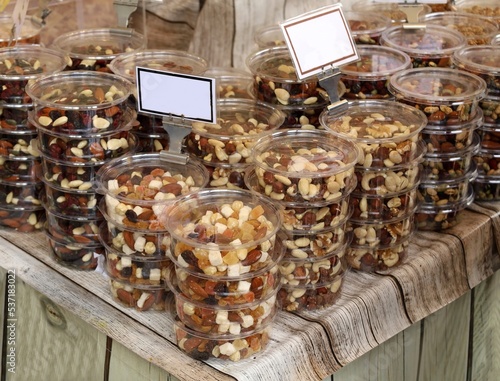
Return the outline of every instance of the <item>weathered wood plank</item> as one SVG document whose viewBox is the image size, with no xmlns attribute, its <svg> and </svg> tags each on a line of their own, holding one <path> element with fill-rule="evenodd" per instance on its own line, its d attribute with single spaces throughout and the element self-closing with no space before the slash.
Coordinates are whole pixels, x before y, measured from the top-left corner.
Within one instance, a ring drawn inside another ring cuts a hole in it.
<svg viewBox="0 0 500 381">
<path fill-rule="evenodd" d="M 106 336 L 83 321 L 73 314 L 61 310 L 48 298 L 32 288 L 20 279 L 22 275 L 18 273 L 16 284 L 16 318 L 16 370 L 15 374 L 7 372 L 6 380 L 52 380 L 57 381 L 76 380 L 98 380 L 103 378 L 106 347 Z"/>
<path fill-rule="evenodd" d="M 456 381 L 466 381 L 467 377 L 467 364 L 469 333 L 471 291 L 467 293 L 452 303 L 424 319 L 422 326 L 423 331 L 422 342 L 422 351 L 420 360 L 419 381 L 429 380 Z"/>
<path fill-rule="evenodd" d="M 401 265 L 391 271 L 390 275 L 396 279 L 402 289 L 407 313 L 412 322 L 418 321 L 436 311 L 440 308 L 456 299 L 468 291 L 467 273 L 465 265 L 465 260 L 461 241 L 454 236 L 432 232 L 417 232 L 412 238 L 409 247 L 408 254 Z"/>
<path fill-rule="evenodd" d="M 149 360 L 154 364 L 168 371 L 177 378 L 184 380 L 198 381 L 201 373 L 206 381 L 233 380 L 233 378 L 226 375 L 201 362 L 192 359 L 181 353 L 173 342 L 172 318 L 167 313 L 150 313 L 142 315 L 133 311 L 129 311 L 129 316 L 121 311 L 119 307 L 112 301 L 106 286 L 106 281 L 101 274 L 94 272 L 83 272 L 62 268 L 52 261 L 47 262 L 59 268 L 60 272 L 55 271 L 7 241 L 1 239 L 0 252 L 0 267 L 16 269 L 17 277 L 49 298 L 57 305 L 74 314 L 104 334 L 121 343 L 140 356 Z M 44 244 L 43 234 L 21 235 L 23 243 L 30 242 L 35 246 L 40 245 L 44 250 L 44 254 L 38 254 L 47 256 L 48 249 Z M 156 329 L 162 332 L 163 336 L 151 330 L 146 322 L 150 320 L 157 320 Z M 93 288 L 98 296 L 85 290 L 79 283 L 94 284 Z M 134 315 L 143 320 L 140 324 Z M 23 378 L 26 380 L 34 378 Z"/>
<path fill-rule="evenodd" d="M 482 281 L 493 274 L 493 261 L 494 233 L 490 217 L 480 213 L 473 215 L 474 212 L 466 209 L 462 212 L 460 223 L 453 227 L 444 231 L 443 233 L 453 235 L 460 239 L 464 247 L 465 261 L 468 282 L 471 289 Z"/>
<path fill-rule="evenodd" d="M 472 204 L 468 209 L 487 215 L 491 220 L 492 227 L 493 231 L 494 242 L 496 246 L 493 250 L 497 253 L 500 253 L 500 202 L 496 201 L 497 202 L 477 202 Z M 499 268 L 496 266 L 495 270 Z"/>
<path fill-rule="evenodd" d="M 496 381 L 500 372 L 500 363 L 498 360 L 500 357 L 500 272 L 496 272 L 494 275 L 476 287 L 473 291 L 473 329 L 471 352 L 471 380 L 490 381 Z"/>
<path fill-rule="evenodd" d="M 126 347 L 116 341 L 112 342 L 111 352 L 109 374 L 109 381 L 135 380 L 148 381 L 179 381 L 179 380 L 162 369 L 152 364 L 145 359 L 132 352 Z"/>
</svg>

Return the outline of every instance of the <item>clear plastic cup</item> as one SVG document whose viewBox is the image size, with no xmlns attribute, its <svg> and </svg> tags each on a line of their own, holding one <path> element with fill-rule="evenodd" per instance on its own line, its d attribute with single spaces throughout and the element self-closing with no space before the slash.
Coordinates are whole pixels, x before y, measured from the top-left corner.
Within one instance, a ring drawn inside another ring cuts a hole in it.
<svg viewBox="0 0 500 381">
<path fill-rule="evenodd" d="M 381 34 L 386 29 L 391 26 L 392 22 L 390 18 L 385 15 L 375 13 L 368 11 L 345 11 L 344 15 L 348 23 L 352 37 L 357 45 L 378 45 Z"/>
<path fill-rule="evenodd" d="M 0 227 L 27 233 L 37 231 L 44 229 L 45 217 L 45 209 L 41 206 L 34 206 L 26 207 L 4 204 L 6 205 L 0 205 Z"/>
<path fill-rule="evenodd" d="M 163 311 L 167 308 L 166 299 L 168 291 L 166 290 L 164 285 L 158 286 L 131 284 L 110 277 L 109 284 L 112 297 L 115 302 L 127 308 L 135 308 L 138 312 L 153 311 Z"/>
</svg>

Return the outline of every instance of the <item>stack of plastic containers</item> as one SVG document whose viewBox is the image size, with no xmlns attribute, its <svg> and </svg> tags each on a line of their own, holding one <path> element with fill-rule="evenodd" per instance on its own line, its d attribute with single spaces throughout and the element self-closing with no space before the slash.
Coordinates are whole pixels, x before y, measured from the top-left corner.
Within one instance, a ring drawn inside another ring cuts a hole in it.
<svg viewBox="0 0 500 381">
<path fill-rule="evenodd" d="M 101 167 L 97 174 L 96 191 L 104 196 L 99 206 L 105 220 L 100 226 L 98 236 L 105 249 L 106 260 L 105 267 L 110 279 L 110 290 L 115 301 L 127 307 L 133 307 L 140 311 L 145 311 L 150 309 L 161 310 L 165 309 L 166 280 L 169 275 L 171 263 L 167 256 L 170 246 L 170 237 L 164 224 L 158 218 L 174 200 L 182 196 L 196 192 L 207 184 L 209 174 L 199 163 L 192 161 L 182 164 L 169 161 L 159 153 L 142 153 L 126 156 L 110 161 Z"/>
<path fill-rule="evenodd" d="M 425 150 L 419 142 L 421 132 L 427 122 L 424 113 L 413 107 L 390 101 L 355 101 L 349 104 L 348 110 L 342 114 L 325 112 L 321 117 L 321 124 L 334 136 L 352 140 L 361 148 L 362 154 L 354 169 L 359 184 L 349 198 L 353 213 L 348 225 L 353 234 L 353 238 L 348 250 L 347 257 L 348 263 L 355 269 L 366 271 L 384 271 L 400 264 L 407 251 L 410 239 L 415 229 L 414 218 L 417 205 L 417 189 L 420 177 L 420 164 Z"/>
<path fill-rule="evenodd" d="M 480 136 L 481 143 L 481 147 L 474 157 L 478 167 L 478 176 L 474 181 L 475 199 L 484 201 L 500 199 L 500 63 L 500 46 L 487 46 L 466 47 L 456 52 L 453 57 L 453 62 L 457 69 L 463 70 L 477 75 L 485 80 L 487 88 L 485 97 L 479 103 L 484 115 L 484 122 L 482 126 L 478 131 Z"/>
<path fill-rule="evenodd" d="M 185 137 L 184 149 L 190 156 L 204 164 L 210 173 L 209 187 L 216 188 L 222 187 L 227 188 L 245 188 L 244 174 L 252 159 L 251 154 L 252 148 L 258 139 L 276 130 L 283 124 L 284 114 L 272 105 L 257 101 L 241 99 L 218 99 L 217 104 L 218 116 L 216 124 L 197 122 L 192 123 L 192 131 Z"/>
<path fill-rule="evenodd" d="M 286 114 L 282 128 L 316 129 L 319 125 L 319 115 L 329 103 L 327 92 L 321 88 L 317 77 L 312 77 L 302 80 L 298 79 L 288 48 L 283 45 L 254 52 L 247 58 L 246 65 L 254 77 L 253 91 L 256 99 L 273 105 Z"/>
<path fill-rule="evenodd" d="M 207 62 L 202 58 L 183 51 L 171 50 L 163 50 L 149 49 L 143 50 L 135 51 L 121 55 L 112 60 L 109 66 L 114 73 L 127 79 L 134 83 L 136 82 L 135 74 L 137 66 L 157 70 L 163 70 L 180 74 L 201 75 L 207 70 Z M 163 117 L 150 114 L 138 113 L 137 120 L 134 124 L 133 130 L 138 139 L 138 151 L 143 152 L 158 152 L 169 149 L 169 135 L 163 126 Z M 135 107 L 137 107 L 136 92 L 136 88 L 134 87 L 131 101 Z"/>
<path fill-rule="evenodd" d="M 55 259 L 63 264 L 80 269 L 92 269 L 96 267 L 98 255 L 104 252 L 98 236 L 98 227 L 102 219 L 97 206 L 98 196 L 93 188 L 99 168 L 109 160 L 124 155 L 135 148 L 135 136 L 128 134 L 136 113 L 129 107 L 130 82 L 112 74 L 87 71 L 67 71 L 40 78 L 27 86 L 27 92 L 33 100 L 34 110 L 29 118 L 38 131 L 38 141 L 41 160 L 40 178 L 45 184 L 46 201 L 44 205 L 48 221 L 47 234 Z"/>
<path fill-rule="evenodd" d="M 65 66 L 65 57 L 58 52 L 34 45 L 21 45 L 10 48 L 3 48 L 0 52 L 0 210 L 1 216 L 0 225 L 22 231 L 31 231 L 43 228 L 44 212 L 39 197 L 44 184 L 36 177 L 36 167 L 40 165 L 40 160 L 37 145 L 37 132 L 34 126 L 28 121 L 28 115 L 33 109 L 32 101 L 25 91 L 28 83 L 42 76 L 62 71 Z"/>
<path fill-rule="evenodd" d="M 350 195 L 356 184 L 353 168 L 359 157 L 359 149 L 355 144 L 347 140 L 335 137 L 325 131 L 307 131 L 290 129 L 276 132 L 258 141 L 252 151 L 254 168 L 247 173 L 246 181 L 250 190 L 267 198 L 280 207 L 283 215 L 282 233 L 284 237 L 285 255 L 280 264 L 283 285 L 279 293 L 279 299 L 283 309 L 290 311 L 312 310 L 332 305 L 340 294 L 342 282 L 347 269 L 345 254 L 350 238 L 346 233 L 347 222 L 353 210 L 349 208 Z"/>
<path fill-rule="evenodd" d="M 382 46 L 388 46 L 408 54 L 411 58 L 413 68 L 426 67 L 450 67 L 451 63 L 451 57 L 455 51 L 467 45 L 467 40 L 460 32 L 444 26 L 431 24 L 419 29 L 408 29 L 401 25 L 394 26 L 387 29 L 381 35 L 380 42 Z"/>
<path fill-rule="evenodd" d="M 455 225 L 462 210 L 474 200 L 474 194 L 471 182 L 475 179 L 477 172 L 472 159 L 478 142 L 474 138 L 474 131 L 482 125 L 483 117 L 479 104 L 485 93 L 486 84 L 480 77 L 466 72 L 448 68 L 416 68 L 397 73 L 390 78 L 390 90 L 398 101 L 412 106 L 422 111 L 427 116 L 427 124 L 422 134 L 428 150 L 424 163 L 424 174 L 419 189 L 419 197 L 422 202 L 417 212 L 418 228 L 422 230 L 441 230 Z"/>
<path fill-rule="evenodd" d="M 273 321 L 279 308 L 276 297 L 280 287 L 278 264 L 284 252 L 277 236 L 281 223 L 279 209 L 275 204 L 263 197 L 244 190 L 210 189 L 178 200 L 165 216 L 167 228 L 171 235 L 171 254 L 176 276 L 171 278 L 170 287 L 174 291 L 176 320 L 174 326 L 178 347 L 189 356 L 199 359 L 217 358 L 235 361 L 253 356 L 267 345 Z"/>
<path fill-rule="evenodd" d="M 399 71 L 407 69 L 411 67 L 411 59 L 407 54 L 391 48 L 383 46 L 359 46 L 357 48 L 360 60 L 344 65 L 340 67 L 341 75 L 340 79 L 345 87 L 345 92 L 343 98 L 350 100 L 375 99 L 391 99 L 392 96 L 387 87 L 391 75 Z"/>
</svg>

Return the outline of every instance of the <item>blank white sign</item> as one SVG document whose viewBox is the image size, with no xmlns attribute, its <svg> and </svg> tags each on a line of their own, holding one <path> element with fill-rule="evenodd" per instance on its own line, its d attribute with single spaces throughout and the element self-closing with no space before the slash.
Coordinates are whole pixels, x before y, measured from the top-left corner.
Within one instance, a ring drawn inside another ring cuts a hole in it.
<svg viewBox="0 0 500 381">
<path fill-rule="evenodd" d="M 158 115 L 177 117 L 190 120 L 203 121 L 209 123 L 216 123 L 216 93 L 215 78 L 203 77 L 138 67 L 136 67 L 136 79 L 138 99 L 138 112 L 147 113 Z"/>
<path fill-rule="evenodd" d="M 321 73 L 327 68 L 336 67 L 359 59 L 359 57 L 346 20 L 341 10 L 341 3 L 323 8 L 286 21 L 280 24 L 297 71 L 297 76 L 301 79 Z"/>
</svg>

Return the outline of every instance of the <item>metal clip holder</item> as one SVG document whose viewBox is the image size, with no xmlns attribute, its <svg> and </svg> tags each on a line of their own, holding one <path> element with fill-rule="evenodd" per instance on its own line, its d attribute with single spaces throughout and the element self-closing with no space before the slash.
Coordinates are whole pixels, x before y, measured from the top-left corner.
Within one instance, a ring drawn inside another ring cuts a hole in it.
<svg viewBox="0 0 500 381">
<path fill-rule="evenodd" d="M 425 29 L 426 25 L 418 22 L 419 15 L 424 9 L 423 5 L 418 3 L 412 4 L 404 3 L 399 6 L 400 10 L 406 14 L 407 18 L 407 23 L 403 24 L 403 29 L 412 30 L 421 29 Z"/>
<path fill-rule="evenodd" d="M 318 75 L 319 81 L 320 86 L 325 89 L 329 97 L 330 101 L 330 105 L 327 106 L 328 111 L 343 112 L 347 110 L 348 104 L 347 100 L 339 100 L 338 90 L 339 82 L 341 73 L 339 67 L 332 67 L 327 68 L 323 68 L 323 71 Z"/>
<path fill-rule="evenodd" d="M 118 22 L 118 26 L 123 27 L 128 27 L 129 18 L 132 13 L 137 10 L 139 0 L 114 0 L 113 3 L 117 14 Z"/>
<path fill-rule="evenodd" d="M 174 118 L 173 116 L 163 117 L 163 127 L 169 135 L 169 149 L 160 151 L 160 157 L 167 161 L 179 164 L 187 164 L 189 161 L 189 156 L 182 153 L 182 144 L 184 139 L 191 131 L 191 126 L 186 124 L 185 118 Z"/>
</svg>

